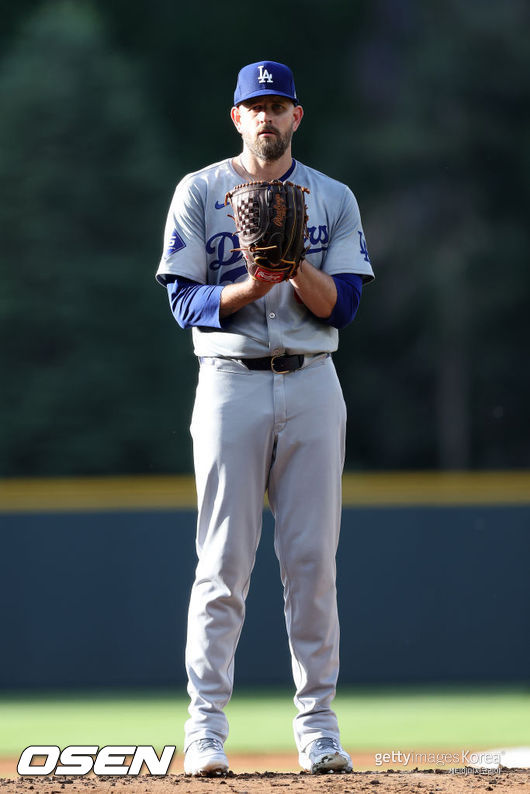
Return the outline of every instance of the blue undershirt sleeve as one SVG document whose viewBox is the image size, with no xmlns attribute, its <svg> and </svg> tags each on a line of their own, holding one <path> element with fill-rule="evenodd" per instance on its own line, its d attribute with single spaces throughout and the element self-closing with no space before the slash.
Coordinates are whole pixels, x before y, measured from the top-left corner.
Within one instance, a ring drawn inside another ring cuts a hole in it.
<svg viewBox="0 0 530 794">
<path fill-rule="evenodd" d="M 337 289 L 337 300 L 331 315 L 322 321 L 340 330 L 352 322 L 356 314 L 360 301 L 362 290 L 362 277 L 356 274 L 347 273 L 332 276 Z"/>
<path fill-rule="evenodd" d="M 216 328 L 222 328 L 222 322 L 219 317 L 220 296 L 223 286 L 217 285 L 202 285 L 185 277 L 175 276 L 172 281 L 167 280 L 166 284 L 171 311 L 179 325 L 183 328 L 198 326 Z"/>
</svg>

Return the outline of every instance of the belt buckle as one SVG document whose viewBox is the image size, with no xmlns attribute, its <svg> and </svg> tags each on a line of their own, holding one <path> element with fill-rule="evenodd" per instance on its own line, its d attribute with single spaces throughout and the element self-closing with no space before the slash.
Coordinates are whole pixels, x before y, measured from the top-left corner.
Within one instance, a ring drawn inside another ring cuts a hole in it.
<svg viewBox="0 0 530 794">
<path fill-rule="evenodd" d="M 283 355 L 276 355 L 271 357 L 271 370 L 276 374 L 288 374 L 291 370 L 287 369 L 281 370 L 275 369 L 275 363 L 276 359 L 280 359 L 286 357 Z"/>
</svg>

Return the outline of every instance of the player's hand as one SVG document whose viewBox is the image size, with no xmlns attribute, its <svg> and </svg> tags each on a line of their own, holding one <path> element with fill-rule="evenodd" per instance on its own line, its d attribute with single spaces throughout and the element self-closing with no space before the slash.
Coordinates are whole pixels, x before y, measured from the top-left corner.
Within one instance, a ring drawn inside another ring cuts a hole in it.
<svg viewBox="0 0 530 794">
<path fill-rule="evenodd" d="M 268 293 L 275 285 L 255 280 L 249 275 L 245 281 L 239 282 L 225 286 L 221 293 L 219 315 L 221 319 L 225 318 L 247 305 L 254 302 Z"/>
<path fill-rule="evenodd" d="M 256 299 L 265 295 L 276 285 L 274 283 L 270 283 L 258 280 L 249 275 L 247 281 L 242 283 L 247 284 L 251 294 L 256 295 Z"/>
</svg>

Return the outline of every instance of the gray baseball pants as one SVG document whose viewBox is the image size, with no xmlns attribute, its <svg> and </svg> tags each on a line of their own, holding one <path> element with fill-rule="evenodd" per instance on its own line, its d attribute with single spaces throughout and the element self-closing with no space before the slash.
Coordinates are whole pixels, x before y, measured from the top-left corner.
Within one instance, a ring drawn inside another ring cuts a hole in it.
<svg viewBox="0 0 530 794">
<path fill-rule="evenodd" d="M 185 749 L 196 739 L 208 737 L 226 740 L 229 726 L 223 710 L 232 695 L 235 653 L 245 616 L 245 601 L 261 532 L 264 495 L 267 489 L 275 524 L 274 542 L 284 589 L 285 616 L 296 692 L 294 700 L 298 713 L 293 722 L 297 748 L 302 751 L 312 740 L 325 736 L 340 739 L 336 716 L 331 708 L 339 669 L 339 628 L 336 597 L 336 555 L 341 517 L 341 480 L 344 458 L 346 409 L 339 381 L 330 355 L 307 357 L 303 369 L 284 375 L 266 371 L 250 371 L 241 362 L 216 358 L 202 359 L 191 427 L 198 501 L 197 549 L 198 563 L 189 606 L 186 658 L 190 717 L 186 723 Z"/>
</svg>

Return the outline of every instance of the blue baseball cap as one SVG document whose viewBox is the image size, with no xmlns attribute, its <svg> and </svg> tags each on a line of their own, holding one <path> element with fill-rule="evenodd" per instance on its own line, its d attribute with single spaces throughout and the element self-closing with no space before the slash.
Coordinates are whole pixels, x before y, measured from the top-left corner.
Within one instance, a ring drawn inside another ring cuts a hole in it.
<svg viewBox="0 0 530 794">
<path fill-rule="evenodd" d="M 292 72 L 288 66 L 274 61 L 260 61 L 255 63 L 247 65 L 240 70 L 234 95 L 234 105 L 236 106 L 246 100 L 265 95 L 273 95 L 284 96 L 292 100 L 295 105 L 299 105 Z"/>
</svg>

